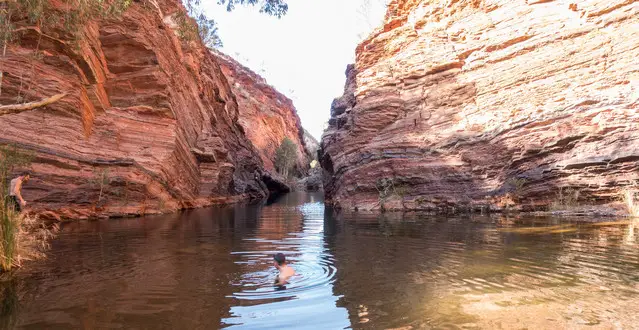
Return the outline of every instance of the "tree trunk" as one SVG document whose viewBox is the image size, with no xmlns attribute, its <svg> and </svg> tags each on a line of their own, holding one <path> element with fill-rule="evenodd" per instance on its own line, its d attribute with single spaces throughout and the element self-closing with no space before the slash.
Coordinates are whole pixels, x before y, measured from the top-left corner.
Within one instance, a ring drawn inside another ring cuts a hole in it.
<svg viewBox="0 0 639 330">
<path fill-rule="evenodd" d="M 18 113 L 31 110 L 51 104 L 58 101 L 63 98 L 68 94 L 66 93 L 61 93 L 48 98 L 44 99 L 40 101 L 29 102 L 29 103 L 18 104 L 0 105 L 0 116 L 10 114 Z"/>
</svg>

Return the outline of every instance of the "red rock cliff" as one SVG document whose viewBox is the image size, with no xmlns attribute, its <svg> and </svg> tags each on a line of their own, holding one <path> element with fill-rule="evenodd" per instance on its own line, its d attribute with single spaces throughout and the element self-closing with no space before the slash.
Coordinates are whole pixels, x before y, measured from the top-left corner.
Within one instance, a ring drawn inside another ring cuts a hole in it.
<svg viewBox="0 0 639 330">
<path fill-rule="evenodd" d="M 72 218 L 152 213 L 264 197 L 269 190 L 263 181 L 277 185 L 263 170 L 264 164 L 243 131 L 236 98 L 215 57 L 198 42 L 182 42 L 176 36 L 173 16 L 184 8 L 176 0 L 133 2 L 121 19 L 89 23 L 81 32 L 83 38 L 76 45 L 71 37 L 58 31 L 42 33 L 14 16 L 16 26 L 25 31 L 19 40 L 8 46 L 6 57 L 2 58 L 2 68 L 5 73 L 0 103 L 7 104 L 36 100 L 66 91 L 68 96 L 50 106 L 18 114 L 0 116 L 0 144 L 12 144 L 35 153 L 32 181 L 25 186 L 23 193 L 31 209 L 41 213 Z"/>
<path fill-rule="evenodd" d="M 213 51 L 216 56 L 224 74 L 227 78 L 238 101 L 240 113 L 239 121 L 249 139 L 258 151 L 266 169 L 272 173 L 276 172 L 274 163 L 276 151 L 283 139 L 287 137 L 293 141 L 298 147 L 298 160 L 296 166 L 297 172 L 301 174 L 305 173 L 309 163 L 309 154 L 306 150 L 302 125 L 292 101 L 271 86 L 260 76 L 228 56 L 217 51 Z"/>
<path fill-rule="evenodd" d="M 488 0 L 456 1 L 392 0 L 384 25 L 358 46 L 356 66 L 348 68 L 345 95 L 333 103 L 331 120 L 322 140 L 322 165 L 331 175 L 325 187 L 328 200 L 345 208 L 376 209 L 449 209 L 453 207 L 503 207 L 506 196 L 525 209 L 542 208 L 564 198 L 567 191 L 580 203 L 603 204 L 619 199 L 624 189 L 633 189 L 639 178 L 639 2 L 622 0 L 558 1 L 500 1 Z"/>
</svg>

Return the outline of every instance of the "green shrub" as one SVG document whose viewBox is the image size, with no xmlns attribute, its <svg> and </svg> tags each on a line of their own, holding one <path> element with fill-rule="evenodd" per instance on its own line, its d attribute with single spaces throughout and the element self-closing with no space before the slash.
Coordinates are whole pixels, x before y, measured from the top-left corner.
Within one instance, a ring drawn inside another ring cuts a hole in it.
<svg viewBox="0 0 639 330">
<path fill-rule="evenodd" d="M 288 178 L 290 170 L 293 168 L 298 158 L 297 147 L 295 143 L 287 137 L 282 140 L 280 145 L 276 151 L 275 165 L 280 174 L 281 174 Z"/>
</svg>

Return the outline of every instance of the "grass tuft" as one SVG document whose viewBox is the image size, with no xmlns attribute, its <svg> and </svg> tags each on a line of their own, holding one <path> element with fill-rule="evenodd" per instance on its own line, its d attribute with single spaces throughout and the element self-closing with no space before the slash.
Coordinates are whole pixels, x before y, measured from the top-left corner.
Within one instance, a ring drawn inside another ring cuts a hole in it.
<svg viewBox="0 0 639 330">
<path fill-rule="evenodd" d="M 46 258 L 45 252 L 50 248 L 50 240 L 54 238 L 59 228 L 57 225 L 48 227 L 36 217 L 17 213 L 8 208 L 3 210 L 0 219 L 0 272 L 5 272 L 13 269 L 22 267 L 23 262 L 33 260 L 38 260 Z"/>
<path fill-rule="evenodd" d="M 626 207 L 628 214 L 633 217 L 639 217 L 639 201 L 637 201 L 636 195 L 636 191 L 634 190 L 627 189 L 622 192 L 622 200 L 624 204 Z"/>
</svg>

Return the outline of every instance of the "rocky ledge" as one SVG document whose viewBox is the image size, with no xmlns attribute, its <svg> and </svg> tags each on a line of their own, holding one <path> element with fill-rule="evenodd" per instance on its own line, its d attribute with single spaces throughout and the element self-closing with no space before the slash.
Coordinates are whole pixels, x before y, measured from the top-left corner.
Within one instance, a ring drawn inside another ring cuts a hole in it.
<svg viewBox="0 0 639 330">
<path fill-rule="evenodd" d="M 0 116 L 0 142 L 33 152 L 32 179 L 23 190 L 31 211 L 54 218 L 82 218 L 148 214 L 266 197 L 270 191 L 278 191 L 286 188 L 270 171 L 271 167 L 255 148 L 262 146 L 247 137 L 237 99 L 215 56 L 198 41 L 183 40 L 177 36 L 176 16 L 185 9 L 175 0 L 133 2 L 119 19 L 91 22 L 77 31 L 82 37 L 77 41 L 71 33 L 58 30 L 44 31 L 27 23 L 26 17 L 12 17 L 15 27 L 21 31 L 19 38 L 8 46 L 1 65 L 4 72 L 0 105 L 33 101 L 61 93 L 67 93 L 66 97 L 45 107 L 17 114 Z M 270 119 L 287 123 L 278 132 L 294 137 L 303 151 L 298 120 L 294 113 L 274 113 Z M 63 4 L 51 2 L 52 7 Z M 266 98 L 280 96 L 262 95 Z"/>
<path fill-rule="evenodd" d="M 404 209 L 427 210 L 492 209 L 516 208 L 522 210 L 564 209 L 584 204 L 595 205 L 614 204 L 625 196 L 635 199 L 635 188 L 639 179 L 639 46 L 639 2 L 622 0 L 600 1 L 459 1 L 391 0 L 384 24 L 357 48 L 356 65 L 348 67 L 345 94 L 333 103 L 329 127 L 323 136 L 320 162 L 326 171 L 325 186 L 328 202 L 349 209 Z"/>
</svg>

